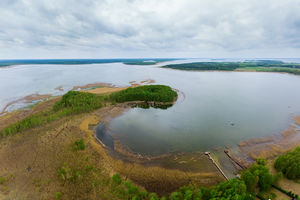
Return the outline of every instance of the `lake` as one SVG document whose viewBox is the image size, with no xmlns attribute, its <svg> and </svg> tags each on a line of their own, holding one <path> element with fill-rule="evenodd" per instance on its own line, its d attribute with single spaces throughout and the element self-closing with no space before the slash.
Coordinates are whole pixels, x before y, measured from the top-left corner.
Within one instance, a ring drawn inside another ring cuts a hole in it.
<svg viewBox="0 0 300 200">
<path fill-rule="evenodd" d="M 151 109 L 133 108 L 122 115 L 112 120 L 107 128 L 112 136 L 135 152 L 142 154 L 157 155 L 173 151 L 205 151 L 219 146 L 223 147 L 227 145 L 234 146 L 238 141 L 250 138 L 266 136 L 270 134 L 278 134 L 288 126 L 294 116 L 300 113 L 300 95 L 299 91 L 300 81 L 300 76 L 275 73 L 236 72 L 207 72 L 183 71 L 158 68 L 161 64 L 153 66 L 139 66 L 125 65 L 121 63 L 108 63 L 104 64 L 74 65 L 24 65 L 0 69 L 0 107 L 3 108 L 8 102 L 34 93 L 59 95 L 71 89 L 74 85 L 83 85 L 98 82 L 110 83 L 120 86 L 128 86 L 130 81 L 141 81 L 152 78 L 158 84 L 165 84 L 177 89 L 183 93 L 174 106 L 165 110 L 150 108 Z M 23 105 L 12 105 L 9 110 L 15 109 Z M 63 92 L 54 89 L 62 85 Z M 180 63 L 180 61 L 171 61 L 165 63 Z"/>
</svg>

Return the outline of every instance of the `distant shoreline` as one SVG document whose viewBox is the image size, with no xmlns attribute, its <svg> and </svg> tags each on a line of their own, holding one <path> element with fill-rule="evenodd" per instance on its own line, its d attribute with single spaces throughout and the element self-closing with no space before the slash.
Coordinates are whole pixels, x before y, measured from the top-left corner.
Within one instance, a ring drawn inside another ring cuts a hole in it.
<svg viewBox="0 0 300 200">
<path fill-rule="evenodd" d="M 234 71 L 257 72 L 272 72 L 287 73 L 296 75 L 300 75 L 300 64 L 296 63 L 285 63 L 281 61 L 263 60 L 260 60 L 256 61 L 233 62 L 197 62 L 178 64 L 173 64 L 162 66 L 160 67 L 162 68 L 166 68 L 179 70 L 192 71 Z"/>
<path fill-rule="evenodd" d="M 158 63 L 158 62 L 167 61 L 179 60 L 180 59 L 170 58 L 132 58 L 127 59 L 41 59 L 15 60 L 0 60 L 0 68 L 13 66 L 20 65 L 36 65 L 34 64 L 41 65 L 47 64 L 62 65 L 74 65 L 93 64 L 97 64 L 118 63 L 146 63 L 150 61 Z"/>
</svg>

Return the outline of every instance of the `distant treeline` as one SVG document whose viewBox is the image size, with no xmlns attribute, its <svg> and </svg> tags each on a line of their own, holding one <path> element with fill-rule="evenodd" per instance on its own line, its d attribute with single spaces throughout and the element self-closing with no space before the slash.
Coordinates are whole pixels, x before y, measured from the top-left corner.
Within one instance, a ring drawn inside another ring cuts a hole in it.
<svg viewBox="0 0 300 200">
<path fill-rule="evenodd" d="M 174 60 L 176 59 L 166 58 L 167 59 L 159 58 L 143 58 L 139 59 L 34 59 L 14 60 L 0 60 L 0 67 L 15 65 L 19 65 L 40 64 L 56 64 L 69 65 L 88 64 L 92 64 L 113 63 L 148 63 L 144 61 L 152 61 L 157 62 Z"/>
<path fill-rule="evenodd" d="M 163 68 L 169 68 L 183 70 L 197 70 L 201 71 L 210 70 L 231 71 L 233 71 L 239 69 L 270 72 L 283 72 L 295 74 L 300 74 L 300 64 L 284 63 L 280 61 L 273 61 L 265 60 L 267 61 L 260 60 L 259 61 L 255 61 L 235 62 L 198 62 L 190 63 L 178 64 L 174 64 L 163 66 Z"/>
</svg>

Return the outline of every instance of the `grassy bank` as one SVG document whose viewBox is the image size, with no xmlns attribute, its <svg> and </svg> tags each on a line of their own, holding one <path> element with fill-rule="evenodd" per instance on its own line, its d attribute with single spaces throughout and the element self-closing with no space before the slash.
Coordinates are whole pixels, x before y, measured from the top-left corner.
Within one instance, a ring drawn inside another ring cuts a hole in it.
<svg viewBox="0 0 300 200">
<path fill-rule="evenodd" d="M 289 73 L 293 74 L 300 75 L 300 64 L 284 63 L 280 61 L 247 61 L 245 62 L 197 62 L 193 63 L 175 64 L 163 66 L 163 68 L 169 68 L 183 70 L 207 71 L 213 70 L 228 71 L 233 71 L 237 70 L 244 71 L 251 71 L 272 72 L 280 72 Z"/>
</svg>

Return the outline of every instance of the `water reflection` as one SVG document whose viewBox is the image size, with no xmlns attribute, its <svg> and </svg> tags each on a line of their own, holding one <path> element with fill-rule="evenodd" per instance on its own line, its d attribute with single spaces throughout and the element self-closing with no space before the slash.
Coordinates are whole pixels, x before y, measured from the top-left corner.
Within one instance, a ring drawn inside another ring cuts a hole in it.
<svg viewBox="0 0 300 200">
<path fill-rule="evenodd" d="M 105 123 L 99 123 L 96 129 L 96 133 L 95 131 L 96 136 L 104 145 L 112 150 L 114 150 L 114 142 L 112 137 L 108 132 L 104 124 Z"/>
</svg>

